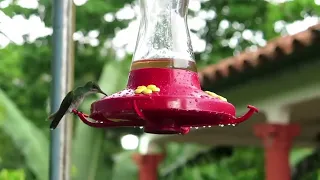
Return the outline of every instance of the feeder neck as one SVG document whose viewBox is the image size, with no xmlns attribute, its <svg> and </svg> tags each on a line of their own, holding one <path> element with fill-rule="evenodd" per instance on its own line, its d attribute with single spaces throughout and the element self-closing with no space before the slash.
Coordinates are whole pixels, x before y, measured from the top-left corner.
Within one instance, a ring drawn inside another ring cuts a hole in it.
<svg viewBox="0 0 320 180">
<path fill-rule="evenodd" d="M 194 61 L 193 50 L 191 44 L 189 30 L 187 24 L 187 17 L 188 6 L 189 0 L 140 0 L 140 9 L 141 13 L 139 30 L 133 61 L 157 59 L 161 58 L 178 59 L 182 59 L 186 61 Z"/>
</svg>

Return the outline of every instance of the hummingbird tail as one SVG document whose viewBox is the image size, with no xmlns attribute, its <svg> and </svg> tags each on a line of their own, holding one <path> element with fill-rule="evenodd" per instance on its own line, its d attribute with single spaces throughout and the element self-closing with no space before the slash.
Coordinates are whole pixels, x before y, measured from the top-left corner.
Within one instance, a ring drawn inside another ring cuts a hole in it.
<svg viewBox="0 0 320 180">
<path fill-rule="evenodd" d="M 51 116 L 53 116 L 52 119 L 50 126 L 51 131 L 52 130 L 56 128 L 60 122 L 64 115 L 65 114 L 62 114 L 58 112 L 55 114 Z"/>
<path fill-rule="evenodd" d="M 56 128 L 58 125 L 61 119 L 60 117 L 60 119 L 54 118 L 51 123 L 50 126 L 51 131 L 52 130 Z"/>
<path fill-rule="evenodd" d="M 50 129 L 53 130 L 58 126 L 59 122 L 55 121 L 51 121 L 53 122 L 50 124 Z"/>
</svg>

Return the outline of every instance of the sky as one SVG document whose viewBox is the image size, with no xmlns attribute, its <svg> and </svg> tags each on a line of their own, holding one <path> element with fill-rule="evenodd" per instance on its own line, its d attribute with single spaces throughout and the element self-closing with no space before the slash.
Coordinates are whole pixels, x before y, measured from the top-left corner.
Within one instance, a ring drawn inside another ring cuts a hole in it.
<svg viewBox="0 0 320 180">
<path fill-rule="evenodd" d="M 16 15 L 11 18 L 5 15 L 1 10 L 1 9 L 6 7 L 14 0 L 2 0 L 0 3 L 0 31 L 6 35 L 0 34 L 0 48 L 4 48 L 11 42 L 21 45 L 24 43 L 24 35 L 29 35 L 27 41 L 33 42 L 38 38 L 47 36 L 52 34 L 52 28 L 46 26 L 39 16 L 32 15 L 29 19 L 27 19 L 21 15 Z M 139 25 L 139 19 L 136 18 L 136 14 L 140 13 L 139 8 L 137 5 L 133 7 L 126 5 L 115 14 L 107 13 L 104 16 L 104 20 L 108 22 L 112 21 L 116 18 L 120 20 L 131 20 L 127 27 L 116 32 L 115 37 L 104 45 L 114 48 L 119 59 L 120 58 L 124 57 L 126 53 L 133 53 L 135 47 L 136 37 Z M 204 52 L 206 47 L 206 42 L 200 38 L 201 35 L 200 30 L 206 26 L 206 20 L 214 19 L 216 14 L 213 10 L 209 11 L 201 10 L 201 5 L 200 1 L 207 1 L 205 0 L 190 0 L 189 7 L 189 11 L 195 12 L 196 16 L 194 17 L 188 17 L 188 23 L 189 29 L 195 31 L 190 33 L 192 44 L 195 52 Z M 319 23 L 319 17 L 304 17 L 306 19 L 289 24 L 282 21 L 275 22 L 274 29 L 277 32 L 281 32 L 285 28 L 288 34 L 294 34 L 305 30 L 309 27 L 318 23 Z M 245 39 L 254 42 L 260 46 L 264 46 L 266 43 L 262 32 L 254 32 L 250 30 L 244 30 L 242 34 L 235 35 L 229 40 L 222 43 L 233 48 L 237 46 L 239 36 L 241 36 Z M 99 32 L 93 29 L 86 37 L 82 32 L 77 32 L 73 35 L 75 40 L 95 46 L 99 45 L 100 41 L 96 38 L 99 36 Z M 39 8 L 38 0 L 17 0 L 17 4 L 23 7 L 34 9 Z M 217 31 L 222 31 L 232 25 L 226 19 L 219 24 Z M 78 7 L 86 4 L 87 0 L 74 0 L 74 2 Z M 281 3 L 289 0 L 266 0 L 272 3 Z M 128 39 L 124 34 L 136 34 Z M 320 0 L 314 0 L 316 4 L 320 5 Z"/>
</svg>

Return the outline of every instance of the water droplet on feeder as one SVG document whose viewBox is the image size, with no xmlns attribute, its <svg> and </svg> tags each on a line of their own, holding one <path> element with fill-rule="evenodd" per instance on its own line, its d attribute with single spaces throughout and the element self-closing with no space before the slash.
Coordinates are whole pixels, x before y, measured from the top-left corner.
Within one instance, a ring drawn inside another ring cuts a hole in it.
<svg viewBox="0 0 320 180">
<path fill-rule="evenodd" d="M 232 124 L 232 126 L 236 126 L 236 124 Z"/>
<path fill-rule="evenodd" d="M 195 129 L 198 129 L 198 127 L 195 127 Z"/>
<path fill-rule="evenodd" d="M 218 125 L 221 127 L 224 127 L 224 125 L 222 124 Z"/>
<path fill-rule="evenodd" d="M 203 128 L 206 128 L 206 126 L 203 126 Z"/>
<path fill-rule="evenodd" d="M 207 127 L 211 128 L 211 126 L 209 126 Z"/>
<path fill-rule="evenodd" d="M 138 128 L 143 129 L 143 126 L 141 126 Z"/>
</svg>

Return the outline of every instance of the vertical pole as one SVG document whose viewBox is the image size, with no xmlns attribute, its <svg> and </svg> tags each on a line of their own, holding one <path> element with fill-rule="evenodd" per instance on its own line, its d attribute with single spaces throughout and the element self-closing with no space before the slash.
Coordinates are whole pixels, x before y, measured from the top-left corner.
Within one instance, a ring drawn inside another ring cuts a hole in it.
<svg viewBox="0 0 320 180">
<path fill-rule="evenodd" d="M 161 161 L 163 160 L 164 156 L 163 154 L 144 154 L 146 155 L 138 154 L 134 154 L 133 158 L 137 165 L 138 165 L 139 171 L 139 180 L 157 180 L 158 178 L 158 167 Z"/>
<path fill-rule="evenodd" d="M 289 155 L 291 147 L 293 140 L 300 132 L 300 127 L 297 125 L 289 124 L 285 125 L 271 124 L 259 124 L 254 127 L 255 134 L 262 139 L 264 147 L 265 153 L 265 162 L 266 180 L 290 180 L 291 172 L 289 161 Z"/>
<path fill-rule="evenodd" d="M 73 86 L 74 50 L 73 42 L 74 22 L 74 5 L 72 0 L 53 0 L 53 48 L 52 71 L 53 76 L 52 87 L 53 88 L 51 96 L 51 111 L 56 113 L 64 97 Z M 72 117 L 64 117 L 57 128 L 51 132 L 50 157 L 50 175 L 49 173 L 50 180 L 70 180 L 70 162 L 71 158 L 70 153 L 71 147 L 72 121 L 68 118 Z"/>
</svg>

